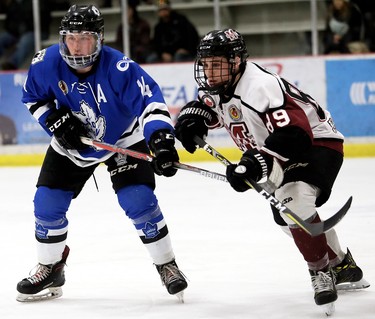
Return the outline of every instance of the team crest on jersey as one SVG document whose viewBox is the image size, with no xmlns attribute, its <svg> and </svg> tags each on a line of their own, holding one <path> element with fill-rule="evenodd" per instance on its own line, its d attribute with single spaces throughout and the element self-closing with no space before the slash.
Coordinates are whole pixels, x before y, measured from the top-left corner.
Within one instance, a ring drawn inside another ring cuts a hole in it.
<svg viewBox="0 0 375 319">
<path fill-rule="evenodd" d="M 144 233 L 146 238 L 153 238 L 157 236 L 161 232 L 159 232 L 157 224 L 153 224 L 149 222 L 148 221 L 143 229 L 142 227 L 142 232 Z"/>
<path fill-rule="evenodd" d="M 68 87 L 66 83 L 62 80 L 61 79 L 58 83 L 58 85 L 60 89 L 63 93 L 64 95 L 68 94 Z"/>
<path fill-rule="evenodd" d="M 46 49 L 44 49 L 42 50 L 37 52 L 34 56 L 31 63 L 33 65 L 42 61 L 43 61 L 46 53 Z"/>
<path fill-rule="evenodd" d="M 206 105 L 211 108 L 214 108 L 215 107 L 215 103 L 212 97 L 208 95 L 204 95 L 202 98 L 202 99 L 205 104 Z"/>
<path fill-rule="evenodd" d="M 86 101 L 82 100 L 80 103 L 80 112 L 74 112 L 75 114 L 80 120 L 82 122 L 89 133 L 91 138 L 95 139 L 101 142 L 105 134 L 106 129 L 106 125 L 105 118 L 102 116 L 97 117 L 96 113 L 94 111 Z"/>
<path fill-rule="evenodd" d="M 234 105 L 231 105 L 228 110 L 229 110 L 229 114 L 232 120 L 237 121 L 241 120 L 242 118 L 242 114 L 240 110 Z"/>
</svg>

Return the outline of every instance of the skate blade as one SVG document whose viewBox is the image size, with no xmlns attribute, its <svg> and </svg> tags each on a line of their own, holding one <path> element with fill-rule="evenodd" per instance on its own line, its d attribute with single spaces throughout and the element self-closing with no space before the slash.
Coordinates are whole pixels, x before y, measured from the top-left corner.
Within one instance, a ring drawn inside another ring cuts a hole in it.
<svg viewBox="0 0 375 319">
<path fill-rule="evenodd" d="M 184 291 L 182 291 L 180 292 L 175 294 L 175 295 L 179 301 L 179 302 L 184 303 Z"/>
<path fill-rule="evenodd" d="M 22 302 L 34 302 L 48 300 L 55 299 L 60 297 L 63 295 L 62 288 L 60 287 L 53 287 L 49 288 L 48 288 L 40 293 L 36 294 L 25 294 L 19 293 L 16 299 L 17 301 Z"/>
<path fill-rule="evenodd" d="M 351 291 L 355 290 L 368 288 L 371 285 L 364 279 L 362 279 L 356 282 L 351 282 L 343 283 L 336 285 L 336 289 L 339 291 Z"/>
<path fill-rule="evenodd" d="M 335 311 L 335 306 L 334 302 L 326 304 L 320 306 L 323 310 L 327 317 L 328 316 L 332 316 Z"/>
</svg>

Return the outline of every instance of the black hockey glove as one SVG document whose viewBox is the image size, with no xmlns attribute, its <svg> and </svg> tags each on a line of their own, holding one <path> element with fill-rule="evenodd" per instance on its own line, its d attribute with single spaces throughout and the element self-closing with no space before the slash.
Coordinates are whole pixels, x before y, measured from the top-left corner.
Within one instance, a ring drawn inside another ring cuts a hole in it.
<svg viewBox="0 0 375 319">
<path fill-rule="evenodd" d="M 269 157 L 263 156 L 258 150 L 252 149 L 244 152 L 240 161 L 238 164 L 232 164 L 227 166 L 226 175 L 229 182 L 233 189 L 239 192 L 243 192 L 251 188 L 246 184 L 245 180 L 250 179 L 256 182 L 263 178 L 267 176 L 268 172 L 268 165 L 272 165 L 272 161 Z"/>
<path fill-rule="evenodd" d="M 175 128 L 176 137 L 182 144 L 187 151 L 191 153 L 194 153 L 196 149 L 196 144 L 194 141 L 194 135 L 204 139 L 208 132 L 208 128 L 207 125 L 212 121 L 214 116 L 216 116 L 212 110 L 204 104 L 198 101 L 191 101 L 184 106 L 181 110 L 179 114 Z"/>
<path fill-rule="evenodd" d="M 170 177 L 176 174 L 177 170 L 173 165 L 173 162 L 179 162 L 179 157 L 174 145 L 175 141 L 173 134 L 166 130 L 160 130 L 153 133 L 150 139 L 149 144 L 150 151 L 154 154 L 154 158 L 152 162 L 152 166 L 154 170 L 157 175 L 163 175 L 167 177 Z"/>
<path fill-rule="evenodd" d="M 66 149 L 72 149 L 81 150 L 87 148 L 88 146 L 82 143 L 79 136 L 87 136 L 87 132 L 82 123 L 72 114 L 71 110 L 65 107 L 62 107 L 51 113 L 47 118 L 45 122 L 47 127 L 50 131 L 55 137 L 59 144 Z"/>
</svg>

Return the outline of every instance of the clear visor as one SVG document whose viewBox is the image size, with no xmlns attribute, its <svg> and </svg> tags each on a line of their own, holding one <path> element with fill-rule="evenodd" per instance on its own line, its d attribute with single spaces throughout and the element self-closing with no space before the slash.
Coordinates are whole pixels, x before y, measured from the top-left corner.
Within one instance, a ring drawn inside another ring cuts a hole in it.
<svg viewBox="0 0 375 319">
<path fill-rule="evenodd" d="M 102 46 L 102 34 L 96 32 L 86 31 L 76 31 L 78 32 L 71 31 L 61 30 L 59 39 L 60 53 L 64 60 L 72 67 L 76 69 L 84 68 L 93 64 L 97 58 L 101 50 Z"/>
</svg>

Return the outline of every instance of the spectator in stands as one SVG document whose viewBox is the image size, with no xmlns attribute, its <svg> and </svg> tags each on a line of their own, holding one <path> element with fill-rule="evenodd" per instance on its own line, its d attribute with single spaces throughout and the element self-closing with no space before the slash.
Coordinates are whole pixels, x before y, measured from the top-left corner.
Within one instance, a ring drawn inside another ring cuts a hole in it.
<svg viewBox="0 0 375 319">
<path fill-rule="evenodd" d="M 130 54 L 127 52 L 123 52 L 130 56 L 130 58 L 138 63 L 145 63 L 147 57 L 150 53 L 151 39 L 150 32 L 151 34 L 151 28 L 149 23 L 144 19 L 140 17 L 137 10 L 137 6 L 140 2 L 136 0 L 128 0 L 128 14 L 129 32 L 129 36 Z M 120 24 L 117 30 L 117 34 L 115 44 L 116 48 L 120 50 L 120 51 L 124 51 L 123 44 L 123 26 L 124 25 Z"/>
<path fill-rule="evenodd" d="M 365 29 L 365 41 L 368 47 L 371 52 L 375 52 L 375 1 L 363 0 L 352 0 L 351 2 L 359 7 L 364 17 Z"/>
<path fill-rule="evenodd" d="M 323 40 L 324 44 L 324 54 L 348 53 L 352 53 L 353 47 L 357 47 L 361 44 L 365 46 L 364 39 L 364 20 L 361 12 L 357 5 L 349 2 L 349 0 L 332 0 L 328 6 L 326 22 L 326 27 Z M 365 47 L 360 50 L 366 50 Z"/>
<path fill-rule="evenodd" d="M 35 49 L 33 13 L 32 0 L 5 0 L 6 10 L 5 12 L 6 16 L 4 24 L 4 31 L 0 33 L 0 56 L 2 59 L 0 69 L 6 70 L 17 69 L 23 66 L 32 55 L 29 53 L 34 53 Z M 41 36 L 42 40 L 47 39 L 49 30 L 50 18 L 51 17 L 49 7 L 46 1 L 40 1 L 39 3 L 41 11 L 40 13 L 41 23 Z"/>
<path fill-rule="evenodd" d="M 154 34 L 153 43 L 155 52 L 151 55 L 149 57 L 147 62 L 172 62 L 193 61 L 195 58 L 195 54 L 196 48 L 199 42 L 199 36 L 196 28 L 185 16 L 172 9 L 169 0 L 158 0 L 158 12 L 159 20 L 154 29 Z"/>
</svg>

